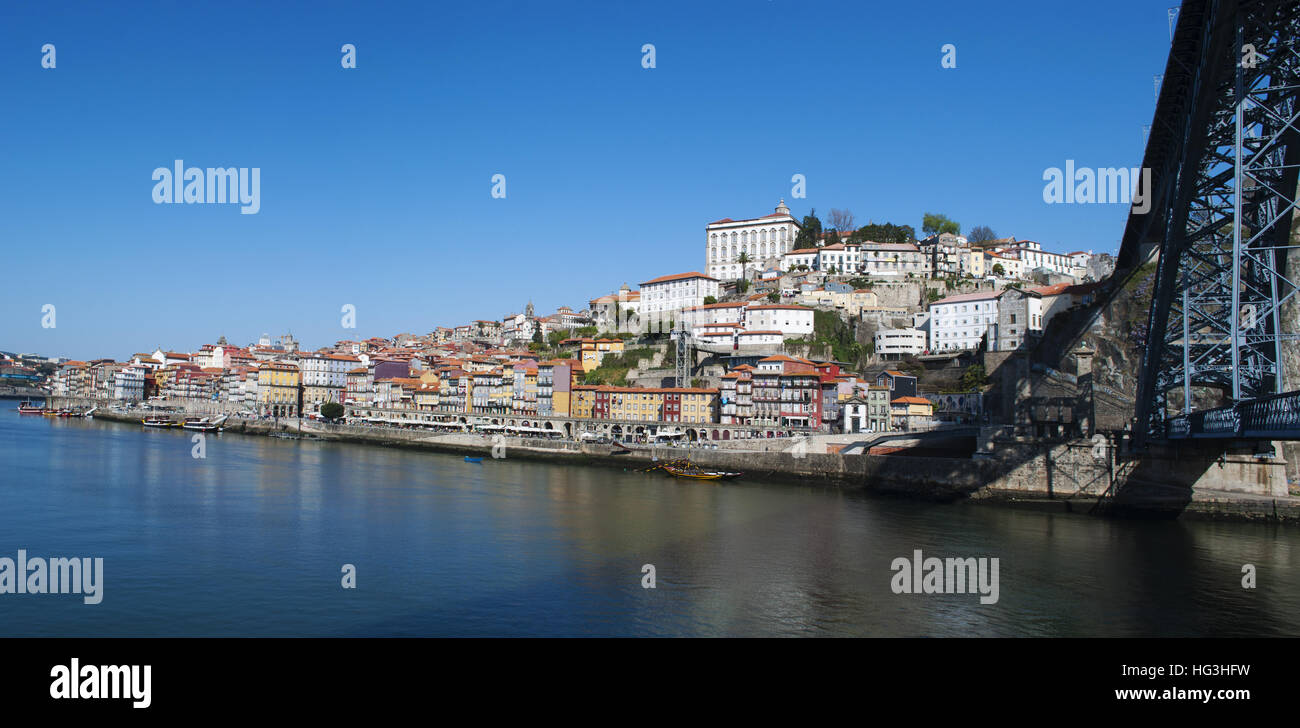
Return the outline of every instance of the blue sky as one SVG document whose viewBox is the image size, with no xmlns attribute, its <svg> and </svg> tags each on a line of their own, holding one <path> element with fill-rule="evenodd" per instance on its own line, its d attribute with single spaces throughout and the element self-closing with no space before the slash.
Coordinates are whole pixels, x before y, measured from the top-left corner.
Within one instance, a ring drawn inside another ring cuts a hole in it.
<svg viewBox="0 0 1300 728">
<path fill-rule="evenodd" d="M 1048 205 L 1042 201 L 1043 171 L 1073 158 L 1080 167 L 1138 166 L 1154 106 L 1153 75 L 1163 72 L 1169 42 L 1166 9 L 1172 2 L 1118 0 L 1069 5 L 1038 2 L 675 2 L 271 3 L 262 1 L 209 3 L 10 3 L 0 27 L 0 244 L 7 274 L 0 289 L 0 349 L 84 358 L 125 356 L 159 346 L 190 351 L 224 334 L 233 344 L 290 331 L 310 349 L 342 339 L 413 332 L 516 312 L 531 298 L 541 314 L 664 274 L 703 269 L 705 223 L 768 214 L 783 196 L 796 216 L 847 207 L 860 223 L 889 221 L 918 228 L 926 210 L 1042 244 L 1049 250 L 1115 251 L 1127 211 L 1125 205 Z M 243 216 L 236 205 L 155 205 L 151 174 L 178 159 L 197 167 L 260 167 L 261 211 Z M 357 69 L 340 68 L 342 44 L 357 46 Z M 957 46 L 957 68 L 940 68 L 944 43 Z M 356 330 L 340 328 L 342 305 L 356 306 Z M 40 48 L 55 44 L 57 68 L 42 69 Z M 792 174 L 807 178 L 807 198 L 791 198 Z M 492 175 L 506 175 L 506 199 L 491 198 Z M 41 328 L 41 307 L 56 305 L 56 328 Z M 641 68 L 641 47 L 655 45 L 656 69 Z"/>
</svg>

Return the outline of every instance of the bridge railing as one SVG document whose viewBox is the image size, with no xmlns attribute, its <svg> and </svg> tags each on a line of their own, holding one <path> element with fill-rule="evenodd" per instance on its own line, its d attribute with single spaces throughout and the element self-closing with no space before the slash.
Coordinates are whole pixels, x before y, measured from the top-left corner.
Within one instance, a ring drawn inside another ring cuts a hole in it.
<svg viewBox="0 0 1300 728">
<path fill-rule="evenodd" d="M 1300 390 L 1236 403 L 1222 407 L 1168 419 L 1165 435 L 1170 439 L 1225 438 L 1254 439 L 1300 439 Z"/>
</svg>

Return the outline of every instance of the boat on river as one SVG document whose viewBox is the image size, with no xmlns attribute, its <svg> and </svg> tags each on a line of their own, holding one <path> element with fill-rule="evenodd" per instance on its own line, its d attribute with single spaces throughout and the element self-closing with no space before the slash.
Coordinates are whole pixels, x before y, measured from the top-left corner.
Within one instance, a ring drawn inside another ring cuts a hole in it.
<svg viewBox="0 0 1300 728">
<path fill-rule="evenodd" d="M 223 415 L 214 420 L 206 417 L 202 418 L 187 418 L 181 426 L 185 429 L 206 432 L 221 432 L 227 417 Z"/>
<path fill-rule="evenodd" d="M 734 478 L 742 475 L 744 473 L 718 470 L 709 470 L 685 458 L 667 461 L 651 467 L 646 471 L 661 470 L 673 476 L 698 480 L 717 480 Z"/>
<path fill-rule="evenodd" d="M 146 427 L 174 427 L 180 424 L 168 418 L 156 416 L 150 416 L 141 420 L 142 425 Z"/>
<path fill-rule="evenodd" d="M 47 408 L 43 406 L 36 406 L 30 401 L 24 401 L 19 404 L 17 411 L 21 414 L 44 414 L 47 410 Z"/>
</svg>

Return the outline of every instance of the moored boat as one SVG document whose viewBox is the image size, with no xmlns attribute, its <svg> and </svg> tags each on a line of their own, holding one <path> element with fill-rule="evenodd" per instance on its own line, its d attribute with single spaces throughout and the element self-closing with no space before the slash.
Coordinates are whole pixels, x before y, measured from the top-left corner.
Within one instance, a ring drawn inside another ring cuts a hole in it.
<svg viewBox="0 0 1300 728">
<path fill-rule="evenodd" d="M 196 430 L 206 432 L 214 431 L 219 432 L 223 430 L 222 426 L 228 417 L 222 416 L 213 421 L 208 418 L 192 418 L 186 419 L 182 425 L 183 429 Z"/>
<path fill-rule="evenodd" d="M 679 459 L 654 465 L 646 470 L 662 470 L 674 476 L 702 480 L 715 480 L 739 477 L 742 473 L 736 472 L 713 470 L 706 469 L 687 459 Z"/>
<path fill-rule="evenodd" d="M 43 414 L 47 411 L 45 406 L 34 406 L 31 401 L 24 401 L 19 404 L 17 411 L 21 414 Z"/>
<path fill-rule="evenodd" d="M 142 425 L 149 427 L 172 427 L 178 424 L 170 419 L 156 416 L 152 416 L 141 420 Z"/>
</svg>

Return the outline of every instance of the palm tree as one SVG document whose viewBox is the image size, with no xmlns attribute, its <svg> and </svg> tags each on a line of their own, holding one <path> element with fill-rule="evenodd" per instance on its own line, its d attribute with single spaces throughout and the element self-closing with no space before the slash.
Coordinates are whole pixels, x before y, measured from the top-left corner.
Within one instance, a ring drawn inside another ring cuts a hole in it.
<svg viewBox="0 0 1300 728">
<path fill-rule="evenodd" d="M 742 278 L 747 279 L 747 273 L 746 266 L 751 260 L 747 253 L 743 252 L 737 257 L 737 262 L 742 266 Z"/>
</svg>

